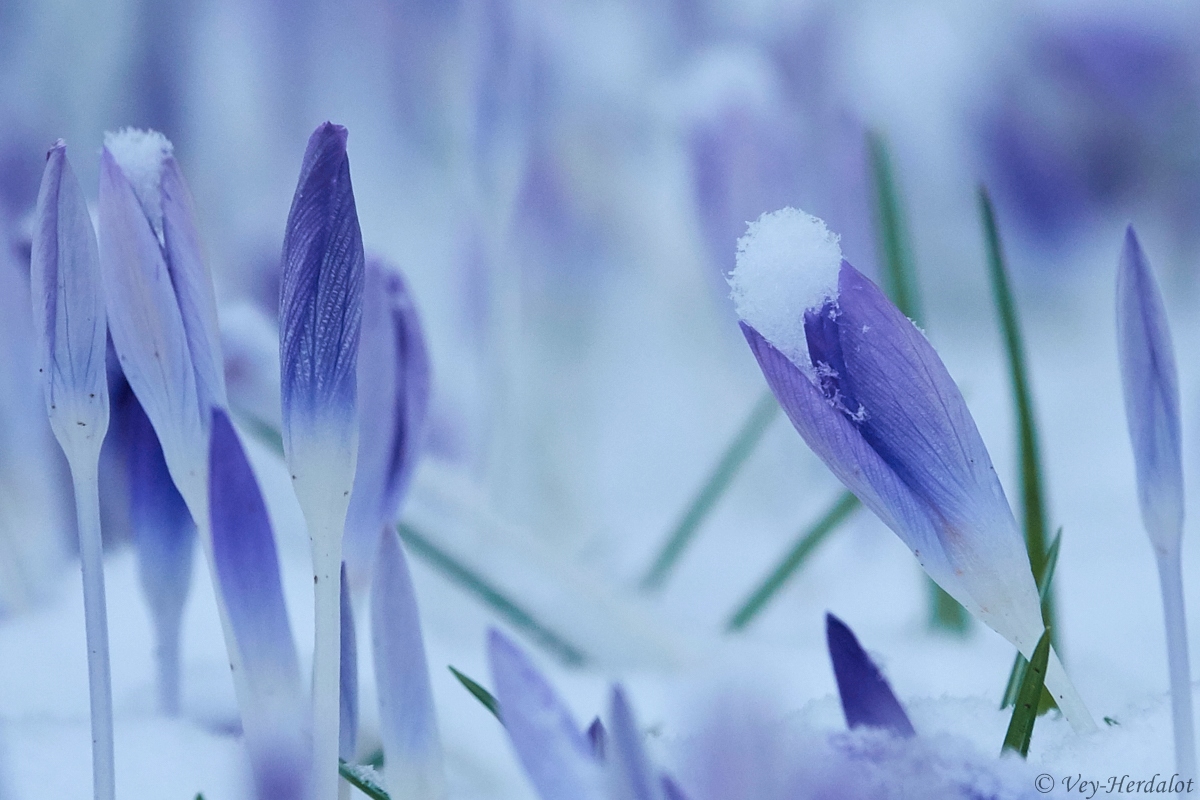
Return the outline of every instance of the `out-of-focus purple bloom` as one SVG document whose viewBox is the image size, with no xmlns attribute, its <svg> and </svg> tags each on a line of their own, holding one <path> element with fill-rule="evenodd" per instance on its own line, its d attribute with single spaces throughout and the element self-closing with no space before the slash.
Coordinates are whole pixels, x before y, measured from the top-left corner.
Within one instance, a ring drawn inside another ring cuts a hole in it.
<svg viewBox="0 0 1200 800">
<path fill-rule="evenodd" d="M 128 502 L 128 520 L 137 554 L 140 580 L 154 623 L 159 674 L 160 708 L 169 716 L 178 715 L 180 706 L 180 631 L 184 606 L 189 592 L 196 534 L 196 528 L 185 503 L 172 480 L 152 425 L 123 376 L 118 373 L 112 404 L 112 436 L 116 438 L 120 461 L 124 468 Z"/>
<path fill-rule="evenodd" d="M 341 586 L 341 636 L 340 640 L 341 660 L 339 675 L 340 681 L 340 696 L 339 757 L 347 761 L 353 760 L 357 747 L 358 724 L 359 720 L 357 652 L 355 624 L 352 604 L 343 563 Z"/>
<path fill-rule="evenodd" d="M 1192 155 L 1192 143 L 1200 133 L 1200 69 L 1188 25 L 1141 15 L 1136 18 L 1093 11 L 1045 17 L 1026 33 L 1020 56 L 1001 72 L 993 106 L 985 111 L 980 127 L 980 142 L 991 185 L 1034 244 L 1055 246 L 1070 241 L 1098 212 L 1126 210 L 1131 202 L 1157 209 L 1182 237 L 1197 241 L 1190 223 L 1200 205 L 1200 169 Z"/>
<path fill-rule="evenodd" d="M 1164 554 L 1177 554 L 1180 548 L 1184 511 L 1179 385 L 1172 342 L 1160 291 L 1132 227 L 1128 227 L 1118 270 L 1116 299 L 1118 342 L 1127 419 L 1136 462 L 1140 506 L 1144 523 L 1155 549 Z"/>
<path fill-rule="evenodd" d="M 597 716 L 587 729 L 586 734 L 594 755 L 597 760 L 603 761 L 606 757 L 607 743 L 607 732 L 601 720 Z"/>
<path fill-rule="evenodd" d="M 96 238 L 85 200 L 67 158 L 65 144 L 60 140 L 49 152 L 37 205 L 31 264 L 31 290 L 46 405 L 51 427 L 75 469 L 77 457 L 90 461 L 93 470 L 108 426 L 109 404 L 105 355 L 107 330 Z"/>
<path fill-rule="evenodd" d="M 444 795 L 444 767 L 415 595 L 398 534 L 388 529 L 380 538 L 371 596 L 371 630 L 380 708 L 380 726 L 384 753 L 387 788 L 393 800 L 436 800 Z"/>
<path fill-rule="evenodd" d="M 661 779 L 661 784 L 664 800 L 688 800 L 688 797 L 678 785 L 672 777 L 663 775 Z"/>
<path fill-rule="evenodd" d="M 347 572 L 355 587 L 367 583 L 381 530 L 395 522 L 419 454 L 430 390 L 429 360 L 420 321 L 403 276 L 374 259 L 367 264 L 363 298 L 362 332 L 357 365 L 359 420 L 359 448 L 343 546 Z"/>
<path fill-rule="evenodd" d="M 772 390 L 800 435 L 838 478 L 908 545 L 930 576 L 965 607 L 1029 656 L 1044 628 L 1038 595 L 1024 544 L 986 448 L 958 388 L 928 341 L 871 281 L 843 260 L 836 274 L 836 286 L 821 287 L 825 296 L 794 297 L 794 311 L 784 305 L 789 298 L 765 297 L 775 281 L 797 272 L 827 269 L 808 252 L 786 252 L 788 237 L 808 235 L 804 226 L 822 226 L 818 220 L 796 221 L 784 212 L 763 217 L 740 246 L 739 266 L 733 277 L 739 313 L 771 328 L 771 335 L 781 338 L 778 346 L 745 321 L 741 328 Z M 1046 680 L 1072 724 L 1087 730 L 1095 725 L 1054 656 Z M 801 362 L 795 363 L 778 348 L 785 347 Z"/>
<path fill-rule="evenodd" d="M 880 671 L 863 649 L 849 627 L 832 614 L 826 614 L 827 643 L 847 724 L 851 728 L 862 726 L 881 728 L 903 737 L 915 736 L 915 732 L 904 710 Z"/>
<path fill-rule="evenodd" d="M 517 756 L 541 800 L 603 800 L 606 796 L 603 772 L 587 739 L 558 695 L 524 653 L 504 635 L 492 629 L 488 639 L 488 657 L 497 699 L 502 709 L 505 728 Z"/>
<path fill-rule="evenodd" d="M 171 474 L 201 528 L 205 527 L 207 496 L 205 486 L 211 409 L 227 405 L 211 275 L 202 257 L 191 197 L 172 152 L 172 146 L 160 133 L 129 130 L 107 136 L 101 160 L 99 212 L 100 224 L 100 256 L 111 335 L 121 367 L 158 436 Z"/>
<path fill-rule="evenodd" d="M 242 700 L 242 716 L 247 746 L 259 786 L 275 775 L 281 761 L 302 775 L 307 767 L 308 746 L 305 713 L 308 704 L 302 688 L 298 658 L 283 597 L 274 538 L 258 484 L 227 414 L 219 409 L 212 410 L 209 488 L 213 553 L 217 579 L 241 660 L 246 696 Z"/>
</svg>

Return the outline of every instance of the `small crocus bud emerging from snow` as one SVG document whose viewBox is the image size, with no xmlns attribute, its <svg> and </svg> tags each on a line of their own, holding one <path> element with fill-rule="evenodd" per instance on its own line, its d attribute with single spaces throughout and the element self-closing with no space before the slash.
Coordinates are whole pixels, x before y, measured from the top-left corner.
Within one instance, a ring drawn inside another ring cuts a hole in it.
<svg viewBox="0 0 1200 800">
<path fill-rule="evenodd" d="M 371 593 L 371 628 L 380 710 L 380 729 L 385 759 L 385 775 L 389 793 L 394 800 L 437 800 L 445 795 L 442 753 L 414 590 L 398 533 L 388 528 L 379 537 L 375 570 Z"/>
<path fill-rule="evenodd" d="M 546 679 L 521 650 L 503 634 L 492 630 L 488 640 L 488 657 L 497 699 L 503 712 L 505 729 L 516 755 L 541 800 L 604 800 L 606 796 L 602 766 L 593 753 L 592 747 L 563 702 Z"/>
<path fill-rule="evenodd" d="M 1167 641 L 1177 770 L 1187 779 L 1195 778 L 1196 767 L 1191 679 L 1181 562 L 1181 541 L 1184 511 L 1179 387 L 1171 338 L 1161 293 L 1132 227 L 1127 229 L 1116 282 L 1118 345 L 1128 425 L 1135 458 L 1141 515 L 1156 556 L 1163 600 Z"/>
<path fill-rule="evenodd" d="M 914 736 L 915 732 L 904 710 L 878 668 L 866 653 L 849 627 L 832 614 L 826 614 L 827 642 L 843 710 L 849 728 L 868 726 L 888 730 L 902 737 Z"/>
<path fill-rule="evenodd" d="M 907 544 L 929 575 L 955 599 L 1029 657 L 1044 628 L 1038 594 L 1022 538 L 987 451 L 958 388 L 928 341 L 873 283 L 841 258 L 836 242 L 819 220 L 791 208 L 760 217 L 739 243 L 738 265 L 730 280 L 743 332 L 769 385 L 797 431 L 837 477 Z M 1065 715 L 1077 729 L 1092 730 L 1095 724 L 1054 655 L 1046 679 Z"/>
</svg>

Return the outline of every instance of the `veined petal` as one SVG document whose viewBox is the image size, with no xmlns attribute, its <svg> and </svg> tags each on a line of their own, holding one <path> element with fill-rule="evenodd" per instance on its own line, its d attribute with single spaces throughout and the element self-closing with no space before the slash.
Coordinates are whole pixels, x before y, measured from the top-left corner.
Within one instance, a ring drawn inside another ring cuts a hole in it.
<svg viewBox="0 0 1200 800">
<path fill-rule="evenodd" d="M 342 567 L 340 608 L 341 614 L 341 634 L 340 638 L 341 660 L 339 673 L 340 683 L 340 704 L 341 712 L 339 730 L 339 757 L 350 762 L 356 753 L 359 719 L 356 631 L 352 604 L 345 574 L 345 563 Z"/>
<path fill-rule="evenodd" d="M 361 324 L 364 258 L 346 151 L 347 129 L 326 122 L 311 135 L 287 223 L 283 251 L 281 299 L 281 358 L 283 433 L 289 457 L 298 440 L 314 436 L 314 427 L 323 428 L 318 435 L 332 434 L 350 441 L 355 433 L 356 361 Z M 353 452 L 347 471 L 353 469 Z"/>
<path fill-rule="evenodd" d="M 632 710 L 621 686 L 614 686 L 612 691 L 609 717 L 612 728 L 611 747 L 612 754 L 608 761 L 613 781 L 613 800 L 658 800 L 662 796 L 659 783 L 644 750 L 641 734 L 637 727 Z"/>
<path fill-rule="evenodd" d="M 389 527 L 380 537 L 371 595 L 371 630 L 380 708 L 380 725 L 388 790 L 393 800 L 434 800 L 445 795 L 442 753 L 414 590 L 398 534 Z"/>
<path fill-rule="evenodd" d="M 108 426 L 108 396 L 106 380 L 106 318 L 95 234 L 82 193 L 66 156 L 66 148 L 60 139 L 49 152 L 36 207 L 30 274 L 35 328 L 39 344 L 40 366 L 50 422 L 57 438 L 69 454 L 77 444 L 89 443 L 86 448 L 96 457 Z"/>
<path fill-rule="evenodd" d="M 1118 346 L 1127 419 L 1136 463 L 1140 506 L 1144 524 L 1155 547 L 1165 554 L 1178 552 L 1184 515 L 1184 498 L 1181 447 L 1179 387 L 1173 347 L 1161 293 L 1131 225 L 1127 230 L 1117 276 L 1117 320 Z"/>
<path fill-rule="evenodd" d="M 203 465 L 207 457 L 210 403 L 224 404 L 223 379 L 213 379 L 208 363 L 220 360 L 219 348 L 202 333 L 215 317 L 210 279 L 194 247 L 194 225 L 190 220 L 190 203 L 181 200 L 186 194 L 167 143 L 159 136 L 128 131 L 110 136 L 101 158 L 100 193 L 100 256 L 111 335 L 124 373 L 158 434 L 171 473 L 195 514 L 204 500 L 196 492 L 203 487 Z M 112 147 L 123 155 L 119 164 Z M 171 193 L 164 196 L 164 183 Z"/>
<path fill-rule="evenodd" d="M 217 408 L 212 411 L 209 494 L 215 570 L 230 624 L 239 652 L 250 705 L 241 709 L 251 756 L 286 750 L 288 746 L 301 747 L 303 743 L 305 696 L 302 690 L 297 654 L 283 597 L 274 538 L 258 484 L 226 412 Z M 256 773 L 262 774 L 263 762 L 256 761 Z"/>
<path fill-rule="evenodd" d="M 505 728 L 516 754 L 541 800 L 604 800 L 605 796 L 600 765 L 593 755 L 589 744 L 567 708 L 544 677 L 517 646 L 498 631 L 491 630 L 488 641 L 488 656 L 497 698 L 503 711 Z"/>
<path fill-rule="evenodd" d="M 356 586 L 368 580 L 379 529 L 396 521 L 401 502 L 417 461 L 428 401 L 430 384 L 429 359 L 418 315 L 403 277 L 378 260 L 367 261 L 363 298 L 362 332 L 357 362 L 357 388 L 360 436 L 353 490 L 347 517 L 344 552 L 348 573 Z"/>
<path fill-rule="evenodd" d="M 914 736 L 915 732 L 904 710 L 879 670 L 863 649 L 849 627 L 832 614 L 826 614 L 827 642 L 842 705 L 848 727 L 853 728 L 864 726 L 886 729 L 902 737 Z"/>
<path fill-rule="evenodd" d="M 877 286 L 847 263 L 843 263 L 839 278 L 837 325 L 845 367 L 843 382 L 863 417 L 856 424 L 864 440 L 932 513 L 932 523 L 948 559 L 963 586 L 974 599 L 984 621 L 1024 651 L 1031 651 L 1042 629 L 1040 603 L 1025 546 L 988 453 L 958 387 L 923 334 L 894 306 Z"/>
<path fill-rule="evenodd" d="M 865 441 L 858 426 L 828 400 L 806 374 L 748 324 L 740 323 L 743 333 L 770 387 L 793 425 L 808 445 L 837 477 L 910 548 L 926 572 L 944 589 L 974 613 L 979 613 L 978 607 L 951 566 L 933 525 L 930 509 L 900 479 L 892 469 Z"/>
</svg>

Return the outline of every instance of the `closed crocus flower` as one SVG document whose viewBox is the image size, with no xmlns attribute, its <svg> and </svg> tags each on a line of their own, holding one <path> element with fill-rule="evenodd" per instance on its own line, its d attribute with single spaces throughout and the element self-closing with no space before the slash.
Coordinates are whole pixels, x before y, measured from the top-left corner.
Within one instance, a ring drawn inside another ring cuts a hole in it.
<svg viewBox="0 0 1200 800">
<path fill-rule="evenodd" d="M 738 266 L 729 279 L 743 331 L 767 381 L 797 431 L 840 480 L 907 544 L 929 575 L 953 597 L 1029 657 L 1044 629 L 1038 596 L 1024 544 L 987 451 L 957 386 L 925 337 L 872 282 L 842 259 L 837 239 L 819 220 L 793 208 L 760 217 L 739 244 Z M 1068 719 L 1081 731 L 1095 726 L 1057 659 L 1052 657 L 1046 681 Z"/>
<path fill-rule="evenodd" d="M 1127 231 L 1119 265 L 1116 292 L 1118 345 L 1127 419 L 1135 458 L 1141 515 L 1156 557 L 1164 606 L 1177 768 L 1187 779 L 1195 776 L 1195 749 L 1191 683 L 1181 561 L 1181 543 L 1184 509 L 1179 389 L 1174 353 L 1161 294 L 1132 226 Z"/>
</svg>

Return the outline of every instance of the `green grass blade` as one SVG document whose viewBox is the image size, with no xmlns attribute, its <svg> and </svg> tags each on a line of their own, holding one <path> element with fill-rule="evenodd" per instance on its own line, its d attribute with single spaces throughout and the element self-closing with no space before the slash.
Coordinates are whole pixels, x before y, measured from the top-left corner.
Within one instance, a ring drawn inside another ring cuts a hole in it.
<svg viewBox="0 0 1200 800">
<path fill-rule="evenodd" d="M 499 702 L 488 690 L 450 664 L 447 668 L 454 676 L 467 690 L 473 696 L 485 707 L 503 724 L 500 712 Z"/>
<path fill-rule="evenodd" d="M 985 235 L 989 273 L 1009 364 L 1013 398 L 1017 418 L 1023 527 L 1032 570 L 1035 576 L 1043 572 L 1047 556 L 1046 539 L 1048 528 L 1038 434 L 1033 410 L 1023 345 L 1007 269 L 992 203 L 985 187 L 979 187 L 979 207 Z M 1047 625 L 1053 628 L 1053 592 L 1043 598 L 1043 616 Z"/>
<path fill-rule="evenodd" d="M 365 765 L 351 764 L 339 758 L 339 773 L 344 779 L 373 800 L 391 800 L 390 796 L 379 784 L 379 775 L 372 767 Z"/>
<path fill-rule="evenodd" d="M 778 413 L 780 407 L 769 389 L 757 401 L 749 414 L 684 512 L 678 523 L 668 536 L 664 544 L 639 584 L 642 591 L 654 591 L 662 587 L 671 571 L 703 523 L 761 440 L 765 432 Z"/>
<path fill-rule="evenodd" d="M 507 597 L 476 572 L 442 549 L 409 523 L 401 523 L 398 527 L 399 533 L 413 555 L 422 559 L 490 607 L 512 625 L 526 633 L 534 642 L 569 666 L 582 666 L 588 660 L 583 651 L 564 637 L 536 620 L 532 614 Z"/>
<path fill-rule="evenodd" d="M 873 216 L 878 250 L 883 258 L 883 282 L 886 293 L 899 310 L 919 326 L 924 327 L 924 320 L 918 290 L 910 240 L 889 150 L 883 137 L 879 132 L 873 131 L 867 134 L 867 140 L 873 189 Z M 964 634 L 970 624 L 970 617 L 964 608 L 933 581 L 929 579 L 930 623 L 933 627 Z"/>
<path fill-rule="evenodd" d="M 726 629 L 732 632 L 742 630 L 757 616 L 788 580 L 804 563 L 818 545 L 860 506 L 860 501 L 852 493 L 845 491 L 839 496 L 831 507 L 812 526 L 805 530 L 783 559 L 729 619 Z"/>
<path fill-rule="evenodd" d="M 1022 758 L 1027 756 L 1034 726 L 1036 722 L 1040 700 L 1044 687 L 1044 681 L 1050 650 L 1050 630 L 1045 629 L 1035 648 L 1028 668 L 1021 682 L 1012 716 L 1004 740 L 1001 752 L 1011 750 L 1020 754 Z"/>
<path fill-rule="evenodd" d="M 887 294 L 900 311 L 919 325 L 923 327 L 923 316 L 919 302 L 909 238 L 888 148 L 881 134 L 872 130 L 867 136 L 873 187 L 874 217 L 877 244 L 884 258 L 884 287 Z"/>
<path fill-rule="evenodd" d="M 1048 551 L 1042 573 L 1035 576 L 1040 598 L 1044 602 L 1049 595 L 1049 588 L 1052 582 L 1057 563 L 1062 532 L 1060 527 Z M 1024 676 L 1028 661 L 1018 652 L 1015 657 L 1014 662 L 1001 702 L 1000 709 L 1002 710 L 1016 703 L 1018 688 Z M 1047 691 L 1042 700 L 1040 711 L 1043 712 L 1055 706 L 1052 695 Z"/>
</svg>

